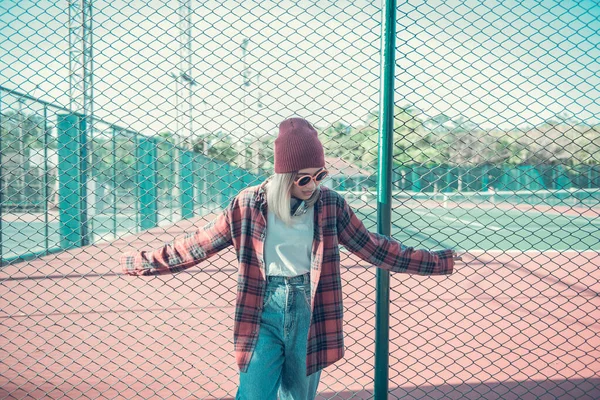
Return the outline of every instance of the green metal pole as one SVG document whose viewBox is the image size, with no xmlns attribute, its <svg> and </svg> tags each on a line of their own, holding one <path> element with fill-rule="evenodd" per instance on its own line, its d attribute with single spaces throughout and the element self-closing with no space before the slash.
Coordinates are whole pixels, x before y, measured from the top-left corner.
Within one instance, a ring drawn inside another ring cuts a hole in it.
<svg viewBox="0 0 600 400">
<path fill-rule="evenodd" d="M 489 172 L 489 167 L 488 165 L 484 165 L 482 169 L 482 183 L 481 190 L 483 191 L 487 191 L 489 186 L 489 176 L 488 178 Z"/>
<path fill-rule="evenodd" d="M 78 115 L 70 114 L 60 114 L 57 116 L 58 156 L 59 200 L 59 211 L 61 246 L 64 249 L 76 248 L 87 244 L 86 235 L 87 230 L 84 226 L 87 220 L 85 205 L 81 197 L 85 193 L 82 188 L 86 183 L 86 177 L 81 169 L 86 165 L 81 161 L 85 154 L 83 148 L 85 140 L 81 131 L 83 126 L 82 120 Z"/>
<path fill-rule="evenodd" d="M 184 219 L 189 219 L 194 217 L 194 179 L 193 162 L 194 160 L 192 151 L 184 150 L 180 153 L 179 162 L 179 177 L 180 197 L 182 217 Z"/>
<path fill-rule="evenodd" d="M 204 193 L 203 189 L 205 180 L 204 175 L 204 166 L 203 157 L 198 154 L 194 154 L 194 161 L 193 168 L 196 177 L 194 181 L 196 190 L 195 194 L 196 198 L 195 205 L 195 210 L 199 210 L 200 215 L 203 215 L 203 211 L 202 213 L 204 203 L 203 196 L 204 198 Z"/>
<path fill-rule="evenodd" d="M 113 191 L 112 198 L 112 208 L 113 228 L 113 232 L 115 239 L 117 236 L 117 232 L 118 228 L 117 223 L 117 192 L 116 165 L 117 161 L 116 154 L 117 150 L 116 141 L 116 136 L 117 132 L 115 127 L 112 128 L 111 145 L 111 151 L 112 155 L 111 164 L 111 178 Z"/>
<path fill-rule="evenodd" d="M 157 177 L 157 143 L 150 138 L 144 137 L 139 137 L 137 152 L 137 164 L 139 179 L 139 210 L 141 219 L 139 227 L 143 230 L 148 230 L 158 225 L 158 200 Z"/>
<path fill-rule="evenodd" d="M 80 191 L 79 198 L 80 196 L 81 224 L 81 245 L 86 246 L 91 243 L 90 232 L 90 221 L 88 217 L 88 152 L 88 133 L 89 127 L 88 116 L 81 116 L 79 122 L 79 142 L 80 150 L 79 160 L 80 164 L 79 168 L 80 174 Z"/>
<path fill-rule="evenodd" d="M 47 105 L 43 105 L 44 125 L 43 151 L 44 155 L 44 168 L 43 185 L 44 187 L 43 191 L 44 205 L 44 238 L 45 236 L 44 248 L 47 252 L 50 249 L 49 244 L 49 213 L 48 204 L 50 200 L 49 181 L 49 177 L 48 170 L 49 172 L 48 156 L 49 138 L 48 140 L 49 133 L 48 124 Z M 1 186 L 0 189 L 1 192 Z M 1 238 L 0 241 L 1 244 Z"/>
<path fill-rule="evenodd" d="M 3 265 L 3 225 L 2 221 L 3 221 L 2 215 L 4 199 L 3 198 L 4 187 L 3 186 L 3 176 L 4 176 L 2 167 L 3 165 L 3 158 L 2 160 L 3 149 L 1 129 L 2 125 L 2 98 L 0 94 L 0 266 Z"/>
<path fill-rule="evenodd" d="M 377 216 L 378 232 L 383 235 L 390 236 L 391 230 L 391 182 L 394 118 L 395 48 L 396 26 L 396 0 L 385 0 L 383 12 L 382 27 L 380 99 L 378 151 L 378 193 Z M 375 355 L 374 395 L 376 400 L 383 400 L 388 398 L 389 338 L 389 305 L 390 279 L 389 272 L 377 268 L 376 276 Z"/>
</svg>

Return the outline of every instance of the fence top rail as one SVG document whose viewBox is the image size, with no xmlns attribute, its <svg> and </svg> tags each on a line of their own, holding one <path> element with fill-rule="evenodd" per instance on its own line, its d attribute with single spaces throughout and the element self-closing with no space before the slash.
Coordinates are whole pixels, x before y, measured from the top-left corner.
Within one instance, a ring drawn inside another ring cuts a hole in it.
<svg viewBox="0 0 600 400">
<path fill-rule="evenodd" d="M 93 127 L 96 123 L 105 125 L 107 130 L 113 131 L 113 135 L 123 135 L 150 141 L 158 145 L 165 144 L 171 148 L 186 151 L 191 151 L 183 148 L 170 142 L 166 139 L 162 137 L 145 135 L 137 131 L 114 124 L 97 118 L 91 117 L 92 125 Z M 83 114 L 73 112 L 64 106 L 48 102 L 13 89 L 0 85 L 0 92 L 5 92 L 10 95 L 15 96 L 32 101 L 37 102 L 45 106 L 51 107 L 56 109 L 76 116 L 83 117 Z M 198 153 L 192 152 L 196 157 L 207 157 L 209 161 L 214 162 L 217 166 L 217 168 L 228 167 L 233 167 L 232 165 L 222 160 L 214 159 Z"/>
<path fill-rule="evenodd" d="M 12 95 L 29 100 L 37 102 L 46 106 L 52 107 L 65 112 L 70 112 L 66 107 L 40 99 L 13 89 L 10 89 L 1 85 L 0 86 L 0 92 L 6 92 L 10 95 Z M 72 113 L 77 115 L 77 113 Z"/>
</svg>

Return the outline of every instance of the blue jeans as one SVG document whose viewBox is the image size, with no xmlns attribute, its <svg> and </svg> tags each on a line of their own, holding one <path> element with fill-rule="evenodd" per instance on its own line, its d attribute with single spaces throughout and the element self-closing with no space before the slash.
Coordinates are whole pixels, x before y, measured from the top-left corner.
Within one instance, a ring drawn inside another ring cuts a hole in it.
<svg viewBox="0 0 600 400">
<path fill-rule="evenodd" d="M 310 302 L 310 276 L 307 274 L 291 278 L 268 276 L 258 340 L 247 371 L 241 372 L 236 400 L 276 400 L 278 394 L 280 400 L 311 400 L 315 398 L 320 376 L 320 371 L 306 377 L 306 355 L 308 331 L 311 317 Z"/>
</svg>

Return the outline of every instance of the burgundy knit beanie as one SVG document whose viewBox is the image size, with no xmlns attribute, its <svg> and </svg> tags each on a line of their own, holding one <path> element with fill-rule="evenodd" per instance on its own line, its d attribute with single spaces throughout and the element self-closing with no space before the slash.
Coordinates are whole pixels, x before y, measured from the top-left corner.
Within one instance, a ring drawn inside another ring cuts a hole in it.
<svg viewBox="0 0 600 400">
<path fill-rule="evenodd" d="M 283 173 L 294 172 L 306 168 L 319 168 L 325 166 L 324 153 L 323 147 L 317 136 L 317 132 L 307 120 L 300 118 L 290 118 L 283 121 L 279 126 L 279 134 L 275 141 L 274 160 L 274 165 L 275 173 Z"/>
</svg>

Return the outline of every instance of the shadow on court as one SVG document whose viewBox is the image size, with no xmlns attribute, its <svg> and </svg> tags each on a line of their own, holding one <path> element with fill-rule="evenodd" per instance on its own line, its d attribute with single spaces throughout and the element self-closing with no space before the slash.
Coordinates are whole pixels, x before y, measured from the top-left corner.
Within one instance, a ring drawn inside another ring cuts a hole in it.
<svg viewBox="0 0 600 400">
<path fill-rule="evenodd" d="M 388 399 L 401 399 L 406 400 L 415 399 L 443 400 L 441 399 L 492 400 L 563 399 L 591 400 L 600 399 L 600 378 L 596 379 L 551 380 L 541 381 L 479 383 L 472 384 L 442 385 L 437 386 L 425 385 L 418 387 L 412 386 L 389 388 Z M 362 391 L 358 392 L 321 393 L 316 399 L 369 399 L 374 397 L 372 391 Z"/>
<path fill-rule="evenodd" d="M 437 400 L 453 399 L 458 400 L 519 400 L 550 399 L 571 400 L 596 400 L 600 398 L 600 377 L 591 379 L 573 379 L 513 382 L 497 382 L 465 384 L 426 385 L 420 386 L 390 387 L 388 393 L 388 399 L 416 400 L 420 399 Z M 68 388 L 68 383 L 62 385 L 59 391 L 51 385 L 41 383 L 28 383 L 12 390 L 0 388 L 0 398 L 19 398 L 29 395 L 39 398 L 51 395 L 55 392 L 68 397 L 75 395 L 82 395 L 82 386 Z M 348 391 L 332 392 L 319 390 L 316 400 L 370 399 L 374 398 L 373 390 Z M 100 393 L 109 394 L 115 389 L 109 385 L 100 382 L 95 384 L 92 393 Z M 203 399 L 211 399 L 233 400 L 235 397 L 214 397 L 208 396 Z M 140 396 L 144 394 L 137 392 Z"/>
</svg>

